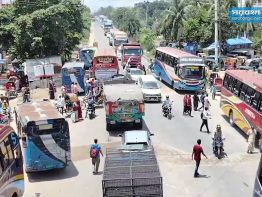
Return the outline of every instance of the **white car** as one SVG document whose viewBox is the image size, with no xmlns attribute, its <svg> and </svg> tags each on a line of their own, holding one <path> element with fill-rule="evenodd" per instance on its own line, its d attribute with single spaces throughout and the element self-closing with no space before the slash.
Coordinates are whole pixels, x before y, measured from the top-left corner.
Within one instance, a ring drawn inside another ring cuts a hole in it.
<svg viewBox="0 0 262 197">
<path fill-rule="evenodd" d="M 124 75 L 125 75 L 127 79 L 133 80 L 137 82 L 140 76 L 144 74 L 142 70 L 138 68 L 126 68 L 124 71 Z"/>
<path fill-rule="evenodd" d="M 138 84 L 140 87 L 142 91 L 144 99 L 144 101 L 156 101 L 161 102 L 162 98 L 161 90 L 157 80 L 151 75 L 141 75 L 138 80 Z"/>
</svg>

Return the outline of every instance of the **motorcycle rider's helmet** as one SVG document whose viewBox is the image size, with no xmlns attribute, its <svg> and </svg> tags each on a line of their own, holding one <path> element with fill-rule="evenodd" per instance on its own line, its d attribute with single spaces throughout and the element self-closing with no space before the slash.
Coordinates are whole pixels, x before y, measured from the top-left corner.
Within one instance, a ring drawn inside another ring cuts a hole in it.
<svg viewBox="0 0 262 197">
<path fill-rule="evenodd" d="M 169 96 L 166 96 L 166 100 L 170 99 L 169 98 Z"/>
<path fill-rule="evenodd" d="M 221 131 L 221 126 L 218 124 L 216 128 L 217 131 Z"/>
</svg>

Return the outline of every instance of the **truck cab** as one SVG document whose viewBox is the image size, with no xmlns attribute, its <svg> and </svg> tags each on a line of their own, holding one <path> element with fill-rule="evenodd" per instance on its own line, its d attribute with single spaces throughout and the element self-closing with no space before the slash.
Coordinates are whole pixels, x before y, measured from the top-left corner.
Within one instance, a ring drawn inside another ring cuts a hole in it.
<svg viewBox="0 0 262 197">
<path fill-rule="evenodd" d="M 121 47 L 122 57 L 121 59 L 123 68 L 131 57 L 134 62 L 137 62 L 137 65 L 141 65 L 141 59 L 143 55 L 143 50 L 140 44 L 139 44 L 125 43 L 127 44 L 122 44 Z"/>
</svg>

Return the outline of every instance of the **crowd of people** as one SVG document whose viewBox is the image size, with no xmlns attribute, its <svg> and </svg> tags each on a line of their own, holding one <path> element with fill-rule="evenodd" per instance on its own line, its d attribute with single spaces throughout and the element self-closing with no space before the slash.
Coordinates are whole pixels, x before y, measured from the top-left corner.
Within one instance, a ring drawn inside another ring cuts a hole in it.
<svg viewBox="0 0 262 197">
<path fill-rule="evenodd" d="M 83 119 L 83 114 L 80 99 L 79 101 L 78 94 L 79 90 L 78 89 L 78 84 L 73 82 L 70 87 L 70 91 L 64 84 L 62 84 L 61 89 L 61 94 L 57 100 L 57 107 L 61 114 L 63 115 L 64 112 L 72 111 L 76 112 L 77 119 L 79 120 Z M 84 98 L 83 102 L 85 102 L 86 109 L 85 118 L 87 117 L 87 112 L 88 106 L 94 106 L 94 104 L 98 99 L 98 98 L 101 94 L 101 88 L 98 82 L 99 81 L 94 78 L 90 79 L 87 79 L 85 83 L 85 90 L 86 94 Z M 49 91 L 50 99 L 54 99 L 55 97 L 55 93 L 56 91 L 54 83 L 53 84 L 51 80 L 49 86 Z"/>
</svg>

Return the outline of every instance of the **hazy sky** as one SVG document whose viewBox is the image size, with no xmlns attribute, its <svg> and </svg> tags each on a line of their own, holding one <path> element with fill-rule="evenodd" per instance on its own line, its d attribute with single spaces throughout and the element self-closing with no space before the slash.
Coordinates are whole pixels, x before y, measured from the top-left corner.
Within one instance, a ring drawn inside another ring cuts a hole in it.
<svg viewBox="0 0 262 197">
<path fill-rule="evenodd" d="M 93 12 L 97 10 L 101 7 L 106 7 L 112 5 L 110 6 L 117 7 L 132 6 L 136 3 L 140 2 L 144 2 L 144 0 L 84 0 L 86 6 L 90 7 L 91 11 Z M 149 0 L 152 1 L 154 0 Z"/>
</svg>

